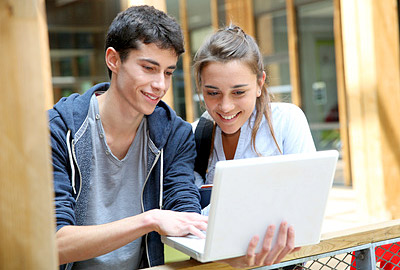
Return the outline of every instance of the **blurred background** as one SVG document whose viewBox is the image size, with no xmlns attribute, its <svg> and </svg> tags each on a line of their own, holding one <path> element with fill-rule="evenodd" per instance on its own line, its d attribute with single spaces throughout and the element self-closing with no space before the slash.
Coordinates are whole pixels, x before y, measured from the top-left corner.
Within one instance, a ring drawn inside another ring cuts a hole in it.
<svg viewBox="0 0 400 270">
<path fill-rule="evenodd" d="M 287 5 L 286 0 L 239 0 L 235 1 L 215 0 L 165 0 L 156 2 L 180 23 L 184 28 L 187 45 L 186 54 L 178 61 L 178 68 L 174 74 L 172 88 L 172 97 L 168 102 L 182 118 L 190 122 L 196 120 L 205 109 L 200 106 L 199 97 L 196 93 L 190 63 L 195 53 L 205 38 L 216 29 L 232 23 L 238 24 L 257 40 L 263 55 L 268 77 L 269 91 L 274 94 L 276 101 L 293 102 L 301 107 L 308 118 L 317 150 L 333 149 L 342 150 L 340 134 L 335 56 L 334 19 L 334 0 L 301 0 L 291 1 L 291 6 Z M 104 40 L 108 26 L 117 13 L 132 4 L 141 4 L 147 1 L 93 0 L 45 0 L 49 34 L 54 102 L 75 92 L 82 93 L 98 82 L 109 81 L 104 61 Z M 289 38 L 298 39 L 298 52 L 291 58 L 295 59 L 298 73 L 292 73 L 296 78 L 292 78 L 290 69 Z M 342 170 L 343 165 L 340 161 L 335 182 L 342 184 L 346 182 Z M 295 20 L 288 20 L 288 13 L 295 11 Z M 288 27 L 292 27 L 292 36 L 289 35 Z M 299 97 L 294 100 L 293 95 Z"/>
<path fill-rule="evenodd" d="M 190 123 L 198 118 L 203 110 L 195 90 L 191 65 L 192 57 L 206 36 L 219 27 L 235 23 L 256 39 L 261 49 L 268 76 L 269 91 L 274 94 L 276 101 L 291 102 L 299 106 L 306 114 L 318 150 L 337 149 L 340 153 L 331 200 L 330 212 L 327 218 L 334 229 L 338 229 L 344 222 L 350 225 L 400 218 L 400 105 L 400 41 L 399 28 L 400 0 L 17 0 L 0 0 L 0 54 L 3 66 L 0 78 L 3 88 L 0 93 L 0 181 L 3 187 L 0 191 L 0 213 L 2 217 L 0 224 L 0 264 L 8 269 L 56 269 L 57 259 L 54 237 L 53 191 L 49 158 L 48 123 L 45 111 L 63 96 L 84 92 L 94 84 L 108 80 L 104 57 L 104 41 L 108 26 L 117 13 L 132 5 L 149 4 L 170 14 L 181 24 L 186 43 L 186 53 L 180 58 L 171 87 L 163 99 Z"/>
<path fill-rule="evenodd" d="M 285 0 L 239 0 L 235 1 L 215 0 L 165 0 L 162 7 L 184 27 L 187 45 L 187 53 L 178 61 L 178 68 L 174 74 L 172 87 L 173 97 L 168 103 L 173 106 L 178 115 L 190 122 L 196 120 L 205 109 L 200 106 L 199 97 L 196 93 L 190 62 L 203 40 L 217 28 L 234 23 L 239 24 L 251 35 L 256 38 L 262 52 L 269 80 L 269 91 L 274 94 L 276 101 L 293 102 L 292 91 L 300 97 L 293 101 L 302 108 L 308 118 L 314 139 L 318 150 L 331 149 L 342 149 L 340 134 L 335 56 L 335 44 L 333 19 L 334 13 L 333 0 L 300 0 L 292 1 L 292 6 L 288 6 Z M 104 59 L 104 39 L 108 26 L 117 13 L 131 4 L 141 4 L 147 1 L 93 0 L 46 0 L 46 6 L 50 46 L 54 102 L 75 92 L 82 93 L 96 83 L 108 80 Z M 291 26 L 297 32 L 293 38 L 298 38 L 298 52 L 293 56 L 297 58 L 299 74 L 293 80 L 290 70 L 288 15 L 295 8 L 295 20 Z M 337 182 L 344 182 L 343 175 L 337 175 Z M 292 83 L 300 85 L 293 90 Z M 189 65 L 184 65 L 187 58 Z M 159 6 L 162 1 L 157 1 Z"/>
</svg>

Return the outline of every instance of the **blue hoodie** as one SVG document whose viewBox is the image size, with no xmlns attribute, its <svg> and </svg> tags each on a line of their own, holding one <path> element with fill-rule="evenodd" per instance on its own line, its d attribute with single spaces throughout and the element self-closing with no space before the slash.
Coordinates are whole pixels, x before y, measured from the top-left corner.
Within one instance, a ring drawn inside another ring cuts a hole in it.
<svg viewBox="0 0 400 270">
<path fill-rule="evenodd" d="M 151 115 L 146 116 L 148 125 L 147 166 L 147 178 L 142 191 L 142 212 L 152 209 L 164 209 L 177 211 L 194 212 L 200 213 L 199 195 L 198 190 L 194 183 L 193 171 L 195 155 L 195 144 L 190 123 L 183 121 L 179 116 L 161 100 Z M 109 87 L 109 83 L 103 83 L 95 86 L 82 95 L 74 94 L 66 98 L 62 98 L 49 112 L 55 196 L 55 205 L 57 224 L 57 230 L 67 225 L 81 225 L 86 216 L 88 198 L 87 194 L 91 170 L 92 146 L 90 132 L 87 119 L 90 100 L 95 91 L 106 91 Z M 153 266 L 163 264 L 164 260 L 163 246 L 158 233 L 152 232 L 145 236 L 142 266 Z M 72 263 L 60 268 L 72 269 Z"/>
</svg>

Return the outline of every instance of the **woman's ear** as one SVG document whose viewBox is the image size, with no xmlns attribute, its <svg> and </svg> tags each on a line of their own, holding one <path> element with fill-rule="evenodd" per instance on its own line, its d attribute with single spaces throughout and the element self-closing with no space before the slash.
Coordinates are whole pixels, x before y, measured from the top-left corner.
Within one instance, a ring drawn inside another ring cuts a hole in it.
<svg viewBox="0 0 400 270">
<path fill-rule="evenodd" d="M 108 47 L 106 51 L 105 58 L 106 64 L 108 68 L 113 72 L 111 73 L 118 73 L 119 67 L 121 62 L 120 60 L 119 53 L 112 47 Z"/>
<path fill-rule="evenodd" d="M 261 96 L 262 88 L 265 82 L 266 77 L 266 73 L 263 71 L 262 75 L 262 79 L 261 77 L 258 82 L 259 88 L 257 92 L 257 97 L 260 97 Z"/>
</svg>

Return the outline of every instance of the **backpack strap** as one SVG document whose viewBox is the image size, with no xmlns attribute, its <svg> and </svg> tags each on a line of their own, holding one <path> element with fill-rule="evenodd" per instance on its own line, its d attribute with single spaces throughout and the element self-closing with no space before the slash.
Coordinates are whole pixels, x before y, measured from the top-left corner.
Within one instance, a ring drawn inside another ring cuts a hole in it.
<svg viewBox="0 0 400 270">
<path fill-rule="evenodd" d="M 206 170 L 207 171 L 209 157 L 212 150 L 212 145 L 214 130 L 214 122 L 201 116 L 198 123 L 195 131 L 195 135 L 196 149 L 197 155 L 195 161 L 195 165 L 194 170 L 202 176 L 205 181 Z"/>
</svg>

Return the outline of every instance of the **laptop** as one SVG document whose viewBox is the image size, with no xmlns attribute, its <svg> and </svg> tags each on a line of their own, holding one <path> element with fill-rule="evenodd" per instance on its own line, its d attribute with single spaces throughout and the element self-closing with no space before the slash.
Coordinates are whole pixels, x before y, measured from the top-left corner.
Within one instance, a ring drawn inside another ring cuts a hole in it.
<svg viewBox="0 0 400 270">
<path fill-rule="evenodd" d="M 320 240 L 322 224 L 328 197 L 333 181 L 339 151 L 333 150 L 317 152 L 253 158 L 237 160 L 221 161 L 216 164 L 206 238 L 202 239 L 192 235 L 181 237 L 170 237 L 162 236 L 162 242 L 184 253 L 201 262 L 207 262 L 236 257 L 245 255 L 251 238 L 255 235 L 259 235 L 260 239 L 256 252 L 261 251 L 261 244 L 268 225 L 275 224 L 277 231 L 281 222 L 285 220 L 295 228 L 295 247 L 317 244 Z"/>
</svg>

